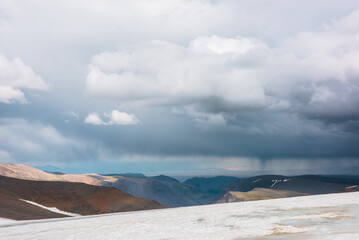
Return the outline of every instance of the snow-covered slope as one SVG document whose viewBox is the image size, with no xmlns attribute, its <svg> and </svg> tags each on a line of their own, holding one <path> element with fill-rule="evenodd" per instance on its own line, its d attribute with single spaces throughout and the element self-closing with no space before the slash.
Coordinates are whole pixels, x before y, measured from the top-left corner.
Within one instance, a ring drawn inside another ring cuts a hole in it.
<svg viewBox="0 0 359 240">
<path fill-rule="evenodd" d="M 219 204 L 203 206 L 189 207 L 122 213 L 44 220 L 23 221 L 14 223 L 0 223 L 0 239 L 7 239 L 147 239 L 276 239 L 359 239 L 359 192 L 345 193 L 309 196 L 246 202 Z"/>
</svg>

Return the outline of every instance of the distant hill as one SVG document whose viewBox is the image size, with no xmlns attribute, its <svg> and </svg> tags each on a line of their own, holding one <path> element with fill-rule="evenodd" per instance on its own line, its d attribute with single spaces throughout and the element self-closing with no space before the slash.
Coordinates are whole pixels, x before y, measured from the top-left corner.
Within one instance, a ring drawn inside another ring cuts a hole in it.
<svg viewBox="0 0 359 240">
<path fill-rule="evenodd" d="M 178 183 L 180 182 L 176 179 L 165 175 L 157 175 L 159 176 L 148 177 L 151 179 L 165 181 Z"/>
<path fill-rule="evenodd" d="M 100 174 L 103 176 L 108 176 L 117 177 L 121 176 L 126 177 L 133 177 L 142 178 L 146 178 L 146 176 L 144 174 L 140 173 L 121 173 L 119 174 Z"/>
<path fill-rule="evenodd" d="M 102 185 L 102 181 L 106 179 L 109 180 L 114 179 L 111 177 L 106 177 L 96 174 L 56 174 L 50 173 L 28 166 L 20 164 L 0 163 L 0 175 L 3 176 L 28 180 L 57 181 L 76 182 L 80 182 L 89 184 L 94 185 Z"/>
<path fill-rule="evenodd" d="M 65 215 L 54 213 L 20 200 L 24 199 L 49 207 L 55 207 L 63 211 L 82 215 L 86 215 L 117 212 L 142 210 L 162 208 L 160 204 L 153 200 L 135 197 L 125 193 L 115 188 L 100 186 L 94 186 L 82 183 L 63 182 L 51 181 L 37 181 L 25 180 L 0 176 L 0 217 L 19 220 L 30 219 L 37 219 L 59 217 L 64 217 Z"/>
<path fill-rule="evenodd" d="M 123 177 L 119 177 L 116 181 L 111 183 L 107 183 L 107 185 L 115 187 L 121 190 L 134 196 L 152 199 L 156 201 L 165 206 L 177 207 L 178 206 L 188 206 L 206 204 L 210 203 L 216 195 L 206 193 L 202 191 L 196 187 L 178 182 L 171 178 L 162 176 L 155 178 L 143 178 Z"/>
<path fill-rule="evenodd" d="M 217 194 L 227 187 L 230 184 L 235 181 L 241 180 L 240 179 L 236 177 L 224 176 L 218 176 L 216 177 L 196 177 L 188 179 L 183 183 L 188 184 L 197 187 L 203 191 L 206 192 L 210 193 Z"/>
<path fill-rule="evenodd" d="M 303 175 L 299 176 L 295 176 L 294 178 L 297 178 L 310 180 L 323 182 L 339 184 L 348 184 L 350 185 L 357 184 L 359 183 L 359 179 L 354 176 L 349 176 L 345 177 L 341 176 L 336 176 L 314 175 Z M 353 178 L 350 177 L 355 177 Z"/>
<path fill-rule="evenodd" d="M 226 191 L 235 191 L 246 192 L 254 189 L 255 188 L 271 188 L 272 185 L 273 187 L 274 180 L 276 180 L 283 181 L 283 180 L 288 178 L 288 177 L 280 175 L 262 175 L 258 176 L 252 177 L 245 179 L 241 179 L 237 181 L 232 182 L 225 190 Z"/>
<path fill-rule="evenodd" d="M 35 180 L 60 180 L 61 178 L 57 175 L 45 172 L 36 168 L 20 164 L 2 163 L 0 165 L 0 175 L 5 176 L 22 179 Z"/>
<path fill-rule="evenodd" d="M 312 175 L 306 175 L 290 177 L 281 175 L 261 175 L 233 182 L 225 189 L 217 195 L 214 201 L 215 202 L 221 201 L 225 196 L 229 192 L 241 192 L 243 193 L 252 191 L 254 189 L 260 188 L 293 192 L 297 194 L 302 194 L 306 195 L 319 194 L 342 192 L 346 191 L 346 188 L 352 186 L 359 185 L 359 179 L 354 179 L 333 177 Z"/>
<path fill-rule="evenodd" d="M 52 174 L 59 175 L 63 175 L 65 174 L 61 172 L 57 172 L 45 171 L 46 172 Z"/>
<path fill-rule="evenodd" d="M 327 177 L 340 178 L 344 178 L 355 179 L 359 179 L 359 175 L 317 175 L 320 176 Z"/>
</svg>

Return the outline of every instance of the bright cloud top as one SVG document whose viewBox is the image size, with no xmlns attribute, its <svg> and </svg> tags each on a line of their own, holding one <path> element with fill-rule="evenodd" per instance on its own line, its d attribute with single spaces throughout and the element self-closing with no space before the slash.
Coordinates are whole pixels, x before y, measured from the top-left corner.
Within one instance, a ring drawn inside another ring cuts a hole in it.
<svg viewBox="0 0 359 240">
<path fill-rule="evenodd" d="M 87 86 L 90 93 L 97 96 L 128 101 L 144 101 L 151 104 L 161 104 L 192 103 L 213 97 L 222 98 L 226 101 L 247 105 L 251 103 L 257 105 L 265 101 L 265 96 L 257 80 L 250 81 L 235 81 L 241 77 L 245 77 L 247 73 L 231 66 L 234 62 L 228 59 L 239 60 L 255 53 L 256 48 L 266 47 L 262 44 L 256 44 L 250 39 L 227 39 L 213 36 L 211 37 L 201 37 L 192 41 L 188 48 L 167 42 L 159 41 L 153 41 L 137 47 L 137 49 L 131 52 L 125 50 L 112 53 L 103 53 L 94 57 L 90 69 L 87 79 Z M 241 89 L 240 95 L 235 89 Z"/>
<path fill-rule="evenodd" d="M 4 55 L 0 54 L 0 102 L 5 103 L 15 103 L 13 102 L 26 103 L 27 101 L 23 89 L 34 90 L 48 90 L 48 85 L 34 72 L 32 68 L 24 64 L 20 58 L 16 58 L 12 60 L 7 59 Z"/>
<path fill-rule="evenodd" d="M 100 116 L 96 113 L 90 113 L 85 119 L 85 123 L 89 124 L 98 125 L 136 125 L 140 123 L 140 122 L 133 114 L 129 114 L 125 112 L 121 112 L 117 110 L 112 110 L 112 112 L 110 113 L 104 113 L 105 118 L 106 117 L 110 119 L 107 122 L 103 121 Z"/>
</svg>

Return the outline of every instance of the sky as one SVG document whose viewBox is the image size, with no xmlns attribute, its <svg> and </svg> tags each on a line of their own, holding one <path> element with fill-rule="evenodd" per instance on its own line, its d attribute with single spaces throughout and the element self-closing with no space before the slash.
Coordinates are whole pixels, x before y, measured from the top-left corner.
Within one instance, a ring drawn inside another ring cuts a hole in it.
<svg viewBox="0 0 359 240">
<path fill-rule="evenodd" d="M 138 172 L 149 174 L 190 175 L 240 175 L 266 173 L 299 174 L 306 173 L 337 174 L 358 174 L 359 167 L 359 0 L 290 0 L 138 0 L 134 1 L 110 0 L 0 0 L 0 162 L 21 163 L 52 171 L 75 173 L 95 172 L 100 173 Z"/>
</svg>

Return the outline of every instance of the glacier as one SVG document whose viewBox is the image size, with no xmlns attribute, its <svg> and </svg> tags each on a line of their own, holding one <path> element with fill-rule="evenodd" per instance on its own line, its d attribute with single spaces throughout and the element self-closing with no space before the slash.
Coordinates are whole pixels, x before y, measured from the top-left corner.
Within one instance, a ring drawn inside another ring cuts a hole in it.
<svg viewBox="0 0 359 240">
<path fill-rule="evenodd" d="M 340 193 L 265 200 L 247 202 L 229 203 L 189 207 L 172 208 L 132 212 L 70 217 L 55 219 L 23 221 L 0 221 L 0 239 L 130 239 L 171 239 L 175 240 L 190 239 L 207 239 L 211 240 L 226 239 L 268 239 L 272 240 L 279 239 L 332 239 L 355 240 L 359 239 L 359 191 L 350 193 Z"/>
</svg>

